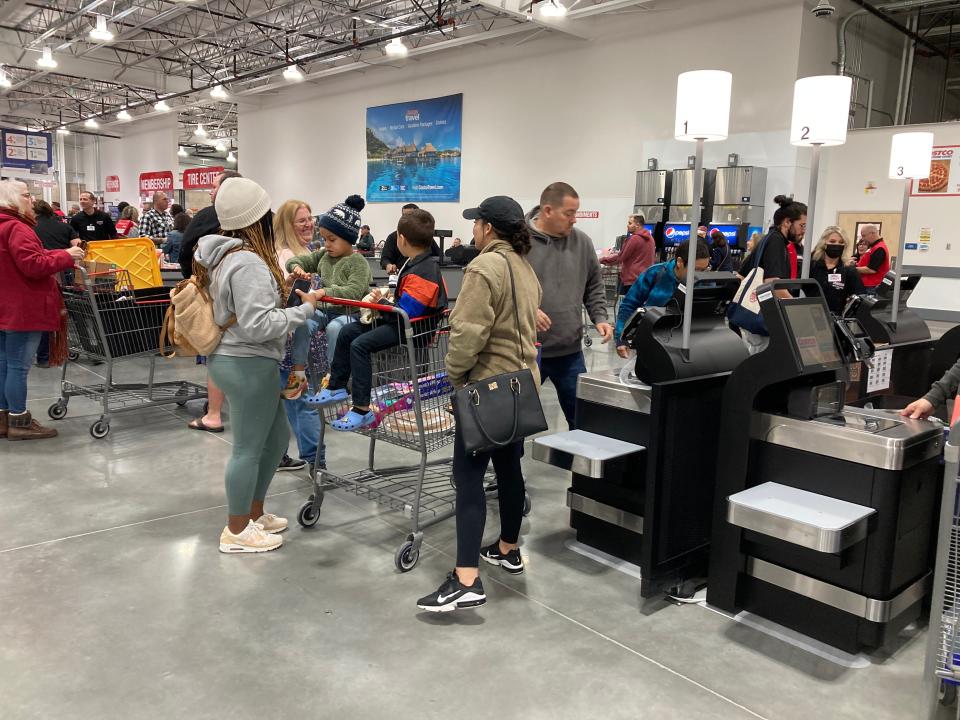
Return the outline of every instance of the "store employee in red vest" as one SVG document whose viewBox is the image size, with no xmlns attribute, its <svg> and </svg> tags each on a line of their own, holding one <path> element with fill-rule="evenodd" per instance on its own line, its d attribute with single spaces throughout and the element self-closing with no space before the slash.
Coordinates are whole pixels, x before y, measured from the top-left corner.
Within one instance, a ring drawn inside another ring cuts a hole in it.
<svg viewBox="0 0 960 720">
<path fill-rule="evenodd" d="M 857 270 L 860 274 L 864 287 L 869 291 L 875 289 L 882 281 L 884 277 L 891 267 L 889 251 L 885 242 L 880 236 L 876 225 L 869 224 L 861 227 L 861 240 L 867 244 L 867 249 L 861 255 L 857 265 Z"/>
</svg>

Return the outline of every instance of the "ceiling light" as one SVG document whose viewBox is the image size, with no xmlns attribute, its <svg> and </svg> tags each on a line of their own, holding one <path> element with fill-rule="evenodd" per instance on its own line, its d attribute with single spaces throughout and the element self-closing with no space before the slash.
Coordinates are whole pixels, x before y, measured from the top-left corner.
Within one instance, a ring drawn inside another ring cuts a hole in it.
<svg viewBox="0 0 960 720">
<path fill-rule="evenodd" d="M 395 57 L 405 57 L 408 55 L 409 51 L 407 47 L 403 42 L 401 38 L 394 38 L 385 46 L 385 52 L 388 56 Z"/>
<path fill-rule="evenodd" d="M 92 116 L 85 121 L 84 126 L 91 129 L 95 129 L 99 127 L 98 122 Z"/>
<path fill-rule="evenodd" d="M 559 0 L 547 0 L 539 4 L 539 10 L 542 17 L 558 18 L 566 16 L 567 12 L 566 6 Z"/>
<path fill-rule="evenodd" d="M 282 75 L 285 80 L 292 82 L 302 81 L 304 78 L 303 74 L 296 65 L 290 65 L 283 71 Z"/>
<path fill-rule="evenodd" d="M 187 157 L 189 154 L 186 149 L 182 146 L 179 146 L 178 152 L 178 156 L 183 157 Z"/>
<path fill-rule="evenodd" d="M 89 37 L 93 40 L 106 43 L 112 41 L 114 37 L 113 33 L 107 29 L 107 17 L 100 15 L 96 17 L 96 25 L 89 33 Z"/>
<path fill-rule="evenodd" d="M 123 121 L 131 121 L 133 118 L 131 114 L 125 109 L 122 109 L 116 116 L 118 120 Z"/>
<path fill-rule="evenodd" d="M 202 137 L 206 137 L 208 134 L 201 124 L 198 123 L 195 132 L 194 130 L 194 135 Z"/>
<path fill-rule="evenodd" d="M 70 135 L 71 131 L 65 127 L 60 127 L 58 128 L 57 129 L 57 133 L 63 135 Z"/>
<path fill-rule="evenodd" d="M 218 152 L 226 152 L 226 146 L 222 140 L 217 140 L 214 145 L 215 150 Z"/>
<path fill-rule="evenodd" d="M 51 48 L 48 46 L 43 47 L 41 58 L 37 59 L 36 63 L 39 67 L 51 69 L 57 67 L 58 63 L 53 57 Z"/>
<path fill-rule="evenodd" d="M 154 104 L 154 109 L 158 112 L 169 112 L 171 108 L 164 100 L 160 100 Z"/>
<path fill-rule="evenodd" d="M 6 70 L 0 67 L 0 88 L 8 88 L 12 86 L 12 82 L 7 75 Z"/>
<path fill-rule="evenodd" d="M 236 158 L 234 154 L 231 149 L 226 158 L 226 161 L 230 163 L 234 163 L 236 162 Z"/>
<path fill-rule="evenodd" d="M 228 94 L 221 85 L 216 85 L 211 89 L 210 94 L 211 97 L 218 100 L 225 100 L 228 98 Z"/>
</svg>

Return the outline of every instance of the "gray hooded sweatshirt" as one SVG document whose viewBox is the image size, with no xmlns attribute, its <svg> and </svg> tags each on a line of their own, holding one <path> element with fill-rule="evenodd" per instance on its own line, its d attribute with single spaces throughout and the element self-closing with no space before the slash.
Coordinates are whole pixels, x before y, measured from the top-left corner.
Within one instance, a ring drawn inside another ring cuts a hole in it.
<svg viewBox="0 0 960 720">
<path fill-rule="evenodd" d="M 284 353 L 287 334 L 306 321 L 315 311 L 307 304 L 292 308 L 282 308 L 278 287 L 266 264 L 254 252 L 235 252 L 228 255 L 229 251 L 242 245 L 241 239 L 208 234 L 199 240 L 193 261 L 207 268 L 210 276 L 210 294 L 213 300 L 215 321 L 223 326 L 235 315 L 238 321 L 227 330 L 213 354 L 237 357 L 264 357 L 281 360 Z"/>
<path fill-rule="evenodd" d="M 574 227 L 568 236 L 557 238 L 549 236 L 537 229 L 531 216 L 528 221 L 532 244 L 528 259 L 540 282 L 543 292 L 540 308 L 551 320 L 551 329 L 537 336 L 542 346 L 541 353 L 544 358 L 560 357 L 580 352 L 583 334 L 582 307 L 586 306 L 589 317 L 594 324 L 608 321 L 608 316 L 600 264 L 592 242 L 587 234 Z"/>
</svg>

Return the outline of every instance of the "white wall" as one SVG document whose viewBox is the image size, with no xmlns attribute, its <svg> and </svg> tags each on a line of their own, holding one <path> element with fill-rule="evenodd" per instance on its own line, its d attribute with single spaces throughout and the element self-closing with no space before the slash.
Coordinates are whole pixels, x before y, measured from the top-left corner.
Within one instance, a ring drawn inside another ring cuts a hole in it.
<svg viewBox="0 0 960 720">
<path fill-rule="evenodd" d="M 97 189 L 105 189 L 105 176 L 116 175 L 120 178 L 120 193 L 105 193 L 106 201 L 115 203 L 121 200 L 137 205 L 139 175 L 144 172 L 170 170 L 174 175 L 175 187 L 180 187 L 182 180 L 179 172 L 176 117 L 171 114 L 136 122 L 124 127 L 124 137 L 119 139 L 100 138 L 100 177 L 96 178 Z"/>
<path fill-rule="evenodd" d="M 762 166 L 789 164 L 790 147 L 772 139 L 788 130 L 799 46 L 801 3 L 797 0 L 679 0 L 652 11 L 617 15 L 588 26 L 595 39 L 586 42 L 550 34 L 516 46 L 517 41 L 464 48 L 390 68 L 384 67 L 283 91 L 265 100 L 262 109 L 239 112 L 240 171 L 264 184 L 276 205 L 288 198 L 304 198 L 319 212 L 365 187 L 365 109 L 370 106 L 463 92 L 464 96 L 462 202 L 428 206 L 440 226 L 466 237 L 470 229 L 459 212 L 491 194 L 509 194 L 528 207 L 550 181 L 567 180 L 579 190 L 583 209 L 601 211 L 601 220 L 583 224 L 598 246 L 608 245 L 622 229 L 633 202 L 635 174 L 651 153 L 661 154 L 661 167 L 683 167 L 692 146 L 672 140 L 677 73 L 691 69 L 714 68 L 730 70 L 734 75 L 731 141 L 710 145 L 708 165 L 725 164 L 726 152 L 740 150 L 743 159 Z M 397 204 L 370 204 L 362 216 L 380 239 L 394 227 L 400 209 Z M 719 54 L 714 43 L 700 41 L 704 38 L 745 38 L 750 42 L 729 42 Z M 663 160 L 666 156 L 682 158 L 678 165 Z M 775 186 L 795 191 L 786 179 Z"/>
<path fill-rule="evenodd" d="M 845 145 L 824 150 L 821 180 L 818 196 L 817 228 L 811 228 L 811 236 L 817 237 L 820 229 L 836 220 L 838 211 L 856 211 L 901 212 L 903 196 L 903 182 L 888 179 L 888 166 L 891 135 L 905 128 L 882 128 L 851 132 Z M 960 269 L 960 197 L 911 197 L 906 222 L 906 242 L 918 242 L 921 227 L 930 228 L 932 235 L 929 251 L 906 250 L 903 261 L 904 266 L 927 267 L 931 276 L 943 268 Z M 960 279 L 925 277 L 908 303 L 913 307 L 947 311 L 960 311 Z M 960 145 L 960 122 L 912 126 L 906 129 L 913 131 L 933 131 L 935 145 Z M 868 183 L 876 184 L 876 191 L 864 192 Z M 889 244 L 895 247 L 900 238 L 886 238 Z"/>
</svg>

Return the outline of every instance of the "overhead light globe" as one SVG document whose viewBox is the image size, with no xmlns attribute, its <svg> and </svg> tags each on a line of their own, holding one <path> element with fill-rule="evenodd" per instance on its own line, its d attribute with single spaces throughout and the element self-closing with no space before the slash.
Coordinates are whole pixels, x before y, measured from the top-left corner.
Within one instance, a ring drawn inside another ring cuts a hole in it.
<svg viewBox="0 0 960 720">
<path fill-rule="evenodd" d="M 107 27 L 107 17 L 100 15 L 96 17 L 96 26 L 90 31 L 89 36 L 92 40 L 100 42 L 109 42 L 113 40 L 114 35 Z"/>
<path fill-rule="evenodd" d="M 290 65 L 283 71 L 282 75 L 285 80 L 292 82 L 302 81 L 304 78 L 303 74 L 296 65 Z"/>
<path fill-rule="evenodd" d="M 57 133 L 61 135 L 69 135 L 72 133 L 71 132 L 68 128 L 64 127 L 58 127 L 57 129 Z"/>
<path fill-rule="evenodd" d="M 931 171 L 934 136 L 933 132 L 905 132 L 892 135 L 891 143 L 889 174 L 890 179 L 925 179 L 929 177 Z"/>
<path fill-rule="evenodd" d="M 198 123 L 196 128 L 193 134 L 200 137 L 206 137 L 208 134 L 202 125 Z"/>
<path fill-rule="evenodd" d="M 170 111 L 170 106 L 163 100 L 159 100 L 154 106 L 155 111 L 164 113 Z"/>
<path fill-rule="evenodd" d="M 539 12 L 542 17 L 557 18 L 565 17 L 567 13 L 567 9 L 561 0 L 546 0 L 545 2 L 541 2 L 539 6 Z"/>
<path fill-rule="evenodd" d="M 0 67 L 0 88 L 8 88 L 12 86 L 12 83 L 7 74 L 4 68 Z"/>
<path fill-rule="evenodd" d="M 116 118 L 121 121 L 127 122 L 133 119 L 132 115 L 125 109 L 123 109 L 117 113 Z"/>
<path fill-rule="evenodd" d="M 794 97 L 790 139 L 791 144 L 797 146 L 834 146 L 844 144 L 846 140 L 852 85 L 852 77 L 840 75 L 802 77 L 795 82 Z"/>
<path fill-rule="evenodd" d="M 221 85 L 216 85 L 211 89 L 210 94 L 211 97 L 218 100 L 225 100 L 229 97 L 228 94 Z"/>
<path fill-rule="evenodd" d="M 385 54 L 391 57 L 405 57 L 409 54 L 409 50 L 403 42 L 401 38 L 393 38 L 385 47 Z"/>
<path fill-rule="evenodd" d="M 39 67 L 49 69 L 56 68 L 58 64 L 56 60 L 53 57 L 51 48 L 48 46 L 43 47 L 43 48 L 41 57 L 35 62 Z"/>
<path fill-rule="evenodd" d="M 708 142 L 726 139 L 728 135 L 732 80 L 732 74 L 726 71 L 710 70 L 696 70 L 678 74 L 677 87 L 675 125 L 674 137 L 678 140 L 692 142 L 703 140 Z"/>
<path fill-rule="evenodd" d="M 95 129 L 99 127 L 99 124 L 94 117 L 89 117 L 84 123 L 85 128 Z"/>
<path fill-rule="evenodd" d="M 183 157 L 187 157 L 189 154 L 187 150 L 182 146 L 179 146 L 178 151 L 178 156 Z"/>
<path fill-rule="evenodd" d="M 218 152 L 226 152 L 226 146 L 222 140 L 217 140 L 214 145 L 215 150 Z"/>
<path fill-rule="evenodd" d="M 234 154 L 231 149 L 226 158 L 226 161 L 230 163 L 234 163 L 236 162 L 236 158 Z"/>
</svg>

